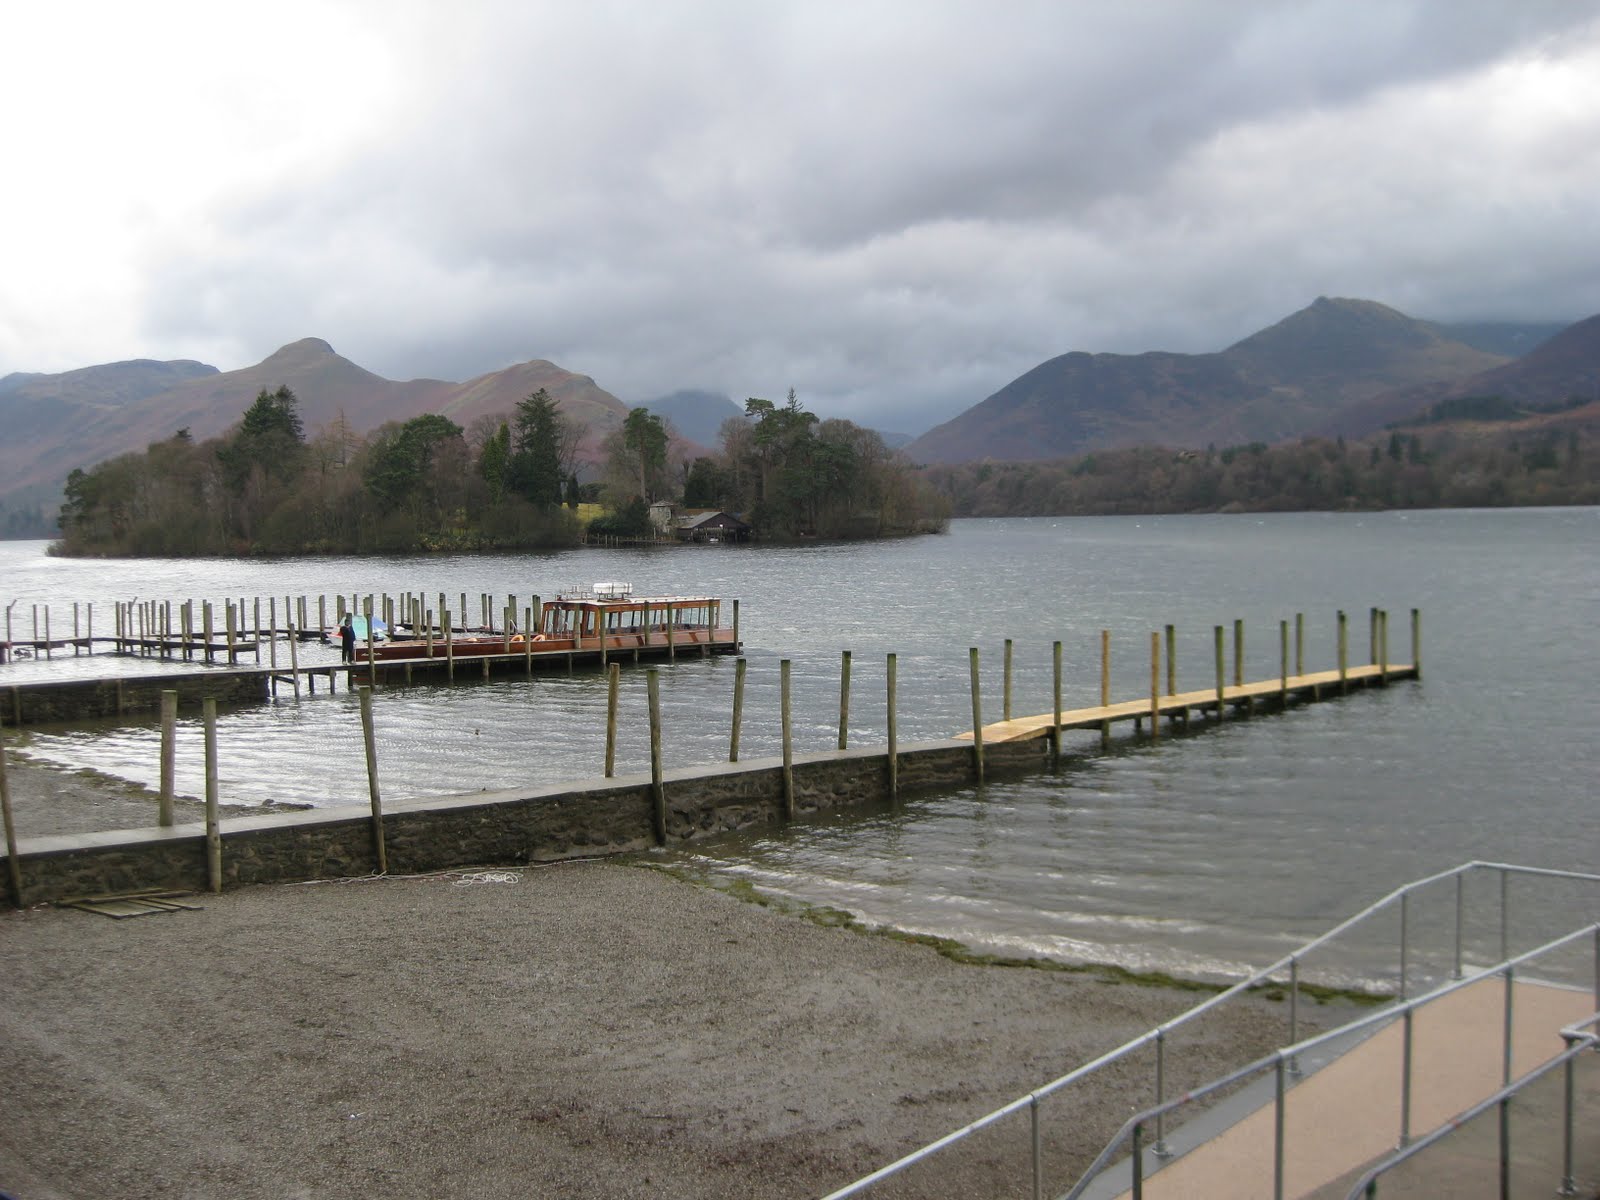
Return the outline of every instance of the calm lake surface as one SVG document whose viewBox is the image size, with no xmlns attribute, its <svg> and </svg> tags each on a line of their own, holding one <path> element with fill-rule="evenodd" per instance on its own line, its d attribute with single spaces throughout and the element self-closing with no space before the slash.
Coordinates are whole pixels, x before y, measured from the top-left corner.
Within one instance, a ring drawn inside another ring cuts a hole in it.
<svg viewBox="0 0 1600 1200">
<path fill-rule="evenodd" d="M 1098 702 L 1099 629 L 1111 629 L 1114 698 L 1148 693 L 1150 631 L 1177 626 L 1179 690 L 1212 684 L 1212 626 L 1245 621 L 1247 678 L 1277 677 L 1280 620 L 1306 613 L 1307 670 L 1335 667 L 1335 610 L 1349 612 L 1352 662 L 1366 659 L 1368 608 L 1390 610 L 1390 659 L 1410 659 L 1409 609 L 1423 610 L 1425 681 L 1240 721 L 1076 760 L 1060 773 L 909 799 L 899 810 L 841 816 L 665 852 L 662 857 L 704 875 L 744 877 L 764 891 L 850 910 L 866 922 L 957 939 L 980 949 L 1199 974 L 1232 974 L 1269 960 L 1405 881 L 1476 858 L 1591 871 L 1599 865 L 1600 694 L 1594 685 L 1600 594 L 1600 508 L 956 521 L 948 535 L 888 543 L 577 550 L 554 555 L 248 560 L 65 560 L 46 557 L 43 543 L 0 543 L 0 594 L 19 637 L 30 635 L 34 605 L 50 605 L 53 632 L 71 631 L 72 603 L 95 603 L 96 633 L 111 632 L 111 601 L 294 597 L 356 593 L 445 592 L 477 614 L 480 592 L 548 595 L 576 583 L 629 579 L 640 593 L 738 596 L 749 668 L 741 758 L 779 753 L 779 660 L 792 659 L 797 749 L 828 749 L 837 738 L 840 650 L 852 650 L 851 744 L 884 742 L 885 654 L 897 653 L 901 743 L 948 736 L 971 727 L 967 648 L 981 649 L 986 721 L 1000 718 L 1002 642 L 1014 639 L 1016 715 L 1050 709 L 1052 641 L 1064 642 L 1067 708 Z M 384 796 L 446 794 L 599 776 L 604 759 L 605 683 L 597 672 L 383 689 L 375 699 Z M 225 801 L 365 804 L 365 771 L 355 699 L 341 692 L 228 712 L 218 725 Z M 734 666 L 731 658 L 662 667 L 667 766 L 725 760 Z M 155 786 L 158 734 L 150 719 L 28 731 L 29 755 Z M 648 770 L 644 671 L 624 668 L 618 773 Z M 151 670 L 145 662 L 69 655 L 0 668 L 0 681 Z M 203 791 L 200 726 L 186 718 L 179 733 L 179 789 Z M 333 661 L 337 650 L 308 644 L 300 661 Z"/>
</svg>

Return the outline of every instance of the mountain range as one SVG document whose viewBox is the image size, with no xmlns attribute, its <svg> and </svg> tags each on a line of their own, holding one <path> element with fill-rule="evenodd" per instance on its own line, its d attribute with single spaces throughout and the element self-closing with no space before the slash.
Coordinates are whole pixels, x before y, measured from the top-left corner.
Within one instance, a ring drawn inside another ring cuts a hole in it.
<svg viewBox="0 0 1600 1200">
<path fill-rule="evenodd" d="M 1498 396 L 1520 405 L 1549 408 L 1575 397 L 1595 400 L 1573 419 L 1586 422 L 1600 412 L 1600 316 L 1567 327 L 1494 324 L 1448 326 L 1417 320 L 1373 301 L 1323 298 L 1218 353 L 1065 354 L 1038 365 L 967 411 L 911 441 L 904 451 L 913 462 L 1016 461 L 1070 457 L 1094 450 L 1149 444 L 1178 448 L 1279 441 L 1314 434 L 1364 437 L 1457 397 Z M 184 428 L 197 440 L 220 435 L 236 422 L 261 390 L 293 389 L 308 433 L 343 420 L 356 434 L 432 411 L 463 425 L 513 411 L 517 402 L 542 387 L 587 431 L 580 453 L 598 459 L 601 443 L 625 418 L 628 406 L 590 379 L 544 360 L 527 361 L 459 383 L 428 379 L 394 382 L 361 368 L 315 337 L 288 344 L 256 365 L 227 373 L 200 362 L 136 360 L 52 374 L 18 373 L 0 379 L 0 505 L 53 507 L 67 473 L 169 437 Z M 697 447 L 714 445 L 720 422 L 744 410 L 725 395 L 684 390 L 647 404 Z"/>
<path fill-rule="evenodd" d="M 972 408 L 914 440 L 904 450 L 917 463 L 1062 459 L 1097 450 L 1155 444 L 1183 448 L 1279 441 L 1310 435 L 1365 436 L 1416 414 L 1445 396 L 1515 394 L 1520 401 L 1561 401 L 1571 394 L 1588 394 L 1600 365 L 1600 332 L 1583 322 L 1548 340 L 1539 340 L 1560 327 L 1521 332 L 1532 348 L 1518 360 L 1480 346 L 1517 344 L 1510 326 L 1465 327 L 1462 331 L 1412 318 L 1374 301 L 1324 298 L 1220 352 L 1201 354 L 1154 352 L 1136 355 L 1069 353 L 1042 363 Z"/>
</svg>

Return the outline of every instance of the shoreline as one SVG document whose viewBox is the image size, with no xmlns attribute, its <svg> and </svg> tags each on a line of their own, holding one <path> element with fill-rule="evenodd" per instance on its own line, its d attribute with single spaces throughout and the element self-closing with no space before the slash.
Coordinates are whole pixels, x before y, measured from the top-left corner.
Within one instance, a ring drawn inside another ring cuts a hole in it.
<svg viewBox="0 0 1600 1200">
<path fill-rule="evenodd" d="M 0 1133 L 0 1189 L 37 1199 L 170 1195 L 346 1198 L 425 1179 L 430 1196 L 475 1196 L 497 1187 L 522 1195 L 776 1198 L 827 1194 L 1193 1006 L 1194 992 L 1082 974 L 956 963 L 928 945 L 834 928 L 628 863 L 596 860 L 525 869 L 252 888 L 197 898 L 200 910 L 122 921 L 47 907 L 0 916 L 0 1066 L 25 1102 Z M 1052 1169 L 1091 1158 L 1153 1083 L 1142 1070 L 1107 1071 L 1053 1106 L 1045 1138 Z M 1284 1004 L 1252 996 L 1220 1018 L 1203 1020 L 1168 1063 L 1170 1088 L 1184 1087 L 1269 1048 L 1284 1032 Z M 967 1196 L 1014 1185 L 1025 1120 L 949 1152 L 882 1195 Z"/>
</svg>

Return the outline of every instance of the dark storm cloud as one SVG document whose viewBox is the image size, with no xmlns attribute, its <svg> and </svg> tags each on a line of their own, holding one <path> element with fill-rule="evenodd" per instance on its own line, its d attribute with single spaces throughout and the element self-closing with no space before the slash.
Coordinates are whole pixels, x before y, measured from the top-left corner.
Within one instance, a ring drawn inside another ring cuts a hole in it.
<svg viewBox="0 0 1600 1200">
<path fill-rule="evenodd" d="M 753 4 L 485 6 L 384 30 L 404 84 L 367 137 L 312 172 L 254 182 L 214 216 L 204 255 L 182 232 L 146 251 L 154 333 L 228 335 L 250 362 L 297 336 L 325 336 L 345 355 L 388 376 L 466 377 L 531 357 L 549 358 L 636 403 L 684 386 L 777 396 L 792 385 L 818 410 L 919 429 L 972 404 L 1043 359 L 1070 349 L 1217 349 L 1325 293 L 1368 296 L 1423 315 L 1585 316 L 1600 300 L 1575 264 L 1596 247 L 1596 220 L 1571 199 L 1600 182 L 1590 139 L 1551 156 L 1518 119 L 1595 132 L 1593 107 L 1518 115 L 1532 73 L 1548 67 L 1555 89 L 1597 54 L 1590 10 L 1570 3 L 1344 3 L 1280 4 Z"/>
</svg>

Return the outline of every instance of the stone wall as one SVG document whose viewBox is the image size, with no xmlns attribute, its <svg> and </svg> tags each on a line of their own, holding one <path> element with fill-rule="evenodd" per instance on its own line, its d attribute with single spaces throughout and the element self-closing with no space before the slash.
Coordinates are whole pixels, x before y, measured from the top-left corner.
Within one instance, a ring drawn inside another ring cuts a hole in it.
<svg viewBox="0 0 1600 1200">
<path fill-rule="evenodd" d="M 409 874 L 468 866 L 519 864 L 642 850 L 655 844 L 651 785 L 648 776 L 630 776 L 581 784 L 386 803 L 382 825 L 389 873 Z M 26 905 L 72 897 L 146 890 L 205 891 L 208 887 L 204 827 L 189 826 L 31 839 L 18 845 Z M 221 830 L 223 887 L 337 878 L 369 874 L 377 867 L 371 815 L 364 806 L 230 819 Z M 783 773 L 780 759 L 667 771 L 664 780 L 667 840 L 672 844 L 754 826 L 777 824 L 783 819 Z M 796 816 L 888 802 L 888 762 L 884 748 L 797 755 L 792 764 Z M 974 777 L 972 744 L 955 740 L 906 746 L 899 751 L 899 785 L 903 793 L 970 784 Z M 985 747 L 986 776 L 1043 770 L 1049 763 L 1049 738 Z"/>
<path fill-rule="evenodd" d="M 0 703 L 0 724 L 15 725 L 70 721 L 89 717 L 114 716 L 136 712 L 158 712 L 162 690 L 177 690 L 180 708 L 196 707 L 208 695 L 224 706 L 267 700 L 270 672 L 264 669 L 232 669 L 173 674 L 37 682 L 13 685 L 5 689 L 4 703 Z"/>
</svg>

